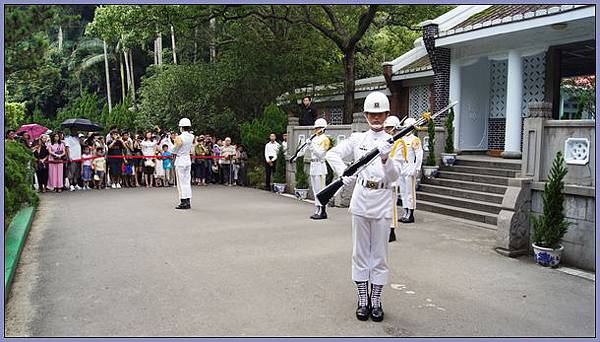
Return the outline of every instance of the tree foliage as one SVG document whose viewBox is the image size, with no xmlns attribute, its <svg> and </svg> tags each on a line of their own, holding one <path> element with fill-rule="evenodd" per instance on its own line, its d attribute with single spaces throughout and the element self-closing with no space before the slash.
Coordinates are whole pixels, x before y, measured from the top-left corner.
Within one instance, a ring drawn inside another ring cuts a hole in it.
<svg viewBox="0 0 600 342">
<path fill-rule="evenodd" d="M 286 131 L 287 123 L 287 114 L 272 103 L 265 108 L 263 117 L 259 118 L 256 118 L 249 122 L 242 123 L 240 127 L 242 145 L 243 143 L 249 152 L 249 156 L 254 164 L 263 159 L 265 145 L 268 141 L 269 136 L 271 133 L 280 134 Z"/>
</svg>

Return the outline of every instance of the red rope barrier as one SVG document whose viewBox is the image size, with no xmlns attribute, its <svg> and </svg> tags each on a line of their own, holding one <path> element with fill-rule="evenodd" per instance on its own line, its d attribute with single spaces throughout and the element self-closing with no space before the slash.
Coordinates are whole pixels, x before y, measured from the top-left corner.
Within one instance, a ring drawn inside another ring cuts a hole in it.
<svg viewBox="0 0 600 342">
<path fill-rule="evenodd" d="M 174 156 L 141 156 L 137 155 L 133 156 L 115 155 L 108 155 L 104 156 L 97 156 L 72 160 L 48 160 L 49 163 L 56 163 L 79 162 L 96 159 L 104 157 L 111 159 L 174 159 Z M 193 159 L 220 159 L 225 158 L 222 156 L 189 156 Z"/>
</svg>

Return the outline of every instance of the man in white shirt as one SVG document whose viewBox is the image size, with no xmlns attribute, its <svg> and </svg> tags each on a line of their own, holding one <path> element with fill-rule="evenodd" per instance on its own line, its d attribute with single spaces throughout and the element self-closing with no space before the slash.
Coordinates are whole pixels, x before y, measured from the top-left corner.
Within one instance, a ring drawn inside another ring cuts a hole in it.
<svg viewBox="0 0 600 342">
<path fill-rule="evenodd" d="M 191 209 L 191 203 L 192 192 L 191 183 L 191 158 L 192 146 L 194 139 L 194 135 L 189 132 L 191 129 L 191 121 L 187 118 L 183 118 L 179 121 L 179 125 L 181 132 L 175 139 L 174 147 L 172 153 L 176 155 L 174 164 L 176 172 L 177 181 L 176 182 L 180 200 L 180 204 L 175 209 Z"/>
<path fill-rule="evenodd" d="M 364 112 L 371 130 L 360 133 L 354 133 L 327 152 L 326 159 L 339 176 L 347 168 L 343 160 L 347 157 L 357 160 L 375 148 L 379 149 L 379 156 L 354 176 L 341 178 L 346 186 L 356 180 L 350 204 L 350 210 L 352 214 L 352 238 L 353 244 L 352 267 L 352 279 L 357 284 L 358 302 L 356 317 L 360 320 L 367 320 L 369 316 L 376 322 L 383 320 L 383 311 L 381 303 L 381 296 L 384 285 L 388 282 L 389 270 L 386 262 L 390 223 L 393 217 L 393 195 L 391 184 L 399 178 L 399 167 L 395 161 L 389 157 L 393 144 L 387 141 L 392 137 L 384 131 L 383 123 L 389 113 L 389 101 L 386 95 L 376 91 L 367 96 L 364 103 Z M 369 299 L 368 282 L 371 282 L 371 294 Z"/>
<path fill-rule="evenodd" d="M 70 187 L 70 191 L 80 190 L 81 188 L 78 184 L 80 179 L 81 165 L 81 161 L 74 161 L 81 159 L 81 145 L 79 136 L 77 128 L 70 128 L 70 135 L 65 138 L 65 145 L 69 161 L 67 167 L 67 176 L 69 180 Z"/>
<path fill-rule="evenodd" d="M 277 158 L 277 154 L 280 144 L 276 142 L 276 137 L 275 133 L 271 133 L 269 139 L 271 140 L 265 146 L 264 154 L 265 160 L 265 178 L 266 176 L 265 185 L 265 190 L 271 191 L 271 175 L 275 170 L 275 162 Z"/>
</svg>

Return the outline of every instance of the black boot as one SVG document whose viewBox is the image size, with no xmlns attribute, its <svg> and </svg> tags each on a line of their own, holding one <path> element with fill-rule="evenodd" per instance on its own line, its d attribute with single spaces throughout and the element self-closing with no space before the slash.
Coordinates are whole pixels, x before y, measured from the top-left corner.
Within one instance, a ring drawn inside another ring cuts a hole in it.
<svg viewBox="0 0 600 342">
<path fill-rule="evenodd" d="M 321 209 L 322 207 L 317 205 L 316 210 L 314 214 L 309 217 L 312 219 L 318 219 L 320 218 L 320 214 L 322 209 Z"/>
<path fill-rule="evenodd" d="M 368 320 L 370 313 L 370 303 L 366 306 L 362 306 L 358 305 L 356 311 L 356 316 L 358 320 L 364 321 Z"/>
<path fill-rule="evenodd" d="M 176 207 L 174 208 L 177 209 L 190 209 L 191 207 L 189 200 L 190 199 L 181 199 L 181 203 Z"/>
<path fill-rule="evenodd" d="M 407 218 L 408 212 L 409 209 L 407 208 L 402 208 L 404 209 L 404 213 L 403 214 L 398 220 L 398 222 L 403 222 L 403 220 Z"/>
<path fill-rule="evenodd" d="M 327 205 L 323 205 L 322 207 L 321 205 L 320 217 L 317 219 L 327 219 L 326 206 Z"/>
<path fill-rule="evenodd" d="M 372 303 L 371 299 L 373 295 L 374 290 L 374 286 L 375 285 L 371 284 L 371 293 L 369 297 L 370 314 L 371 318 L 374 322 L 380 322 L 382 321 L 384 317 L 384 313 L 382 308 L 381 299 L 381 292 L 379 292 L 379 302 L 378 306 L 374 306 Z M 379 286 L 379 291 L 383 291 L 383 286 Z"/>
<path fill-rule="evenodd" d="M 368 284 L 365 280 L 365 282 L 356 282 L 357 286 L 359 287 L 358 292 L 359 290 L 359 299 L 357 303 L 356 316 L 358 320 L 364 321 L 368 320 L 368 318 L 370 314 L 370 302 L 368 292 Z M 360 302 L 360 292 L 361 286 L 363 286 L 364 292 L 363 296 L 366 296 L 366 305 L 361 307 Z"/>
<path fill-rule="evenodd" d="M 396 241 L 395 228 L 391 227 L 389 238 L 389 242 L 391 242 Z"/>
<path fill-rule="evenodd" d="M 412 209 L 408 209 L 408 216 L 402 218 L 401 221 L 403 223 L 414 223 L 414 218 L 413 214 L 414 210 Z"/>
<path fill-rule="evenodd" d="M 372 307 L 371 310 L 371 316 L 372 320 L 376 322 L 380 322 L 383 320 L 384 316 L 384 311 L 383 311 L 381 303 L 380 303 L 378 307 Z"/>
</svg>

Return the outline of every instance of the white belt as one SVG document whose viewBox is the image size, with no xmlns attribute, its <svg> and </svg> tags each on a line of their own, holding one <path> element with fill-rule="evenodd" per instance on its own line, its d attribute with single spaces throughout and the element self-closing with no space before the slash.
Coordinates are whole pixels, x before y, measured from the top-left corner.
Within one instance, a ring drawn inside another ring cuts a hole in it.
<svg viewBox="0 0 600 342">
<path fill-rule="evenodd" d="M 357 183 L 368 189 L 390 189 L 389 184 L 388 184 L 381 182 L 366 180 L 362 178 L 357 179 Z"/>
</svg>

